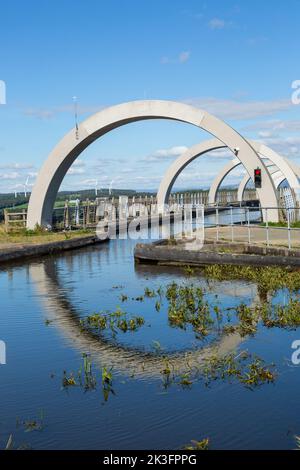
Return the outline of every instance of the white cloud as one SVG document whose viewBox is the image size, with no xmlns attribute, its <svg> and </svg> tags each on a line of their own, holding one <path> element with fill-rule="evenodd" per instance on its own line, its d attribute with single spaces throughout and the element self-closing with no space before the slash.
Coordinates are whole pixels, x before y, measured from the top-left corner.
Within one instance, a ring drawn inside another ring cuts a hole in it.
<svg viewBox="0 0 300 470">
<path fill-rule="evenodd" d="M 225 20 L 218 18 L 212 18 L 209 22 L 208 24 L 211 29 L 214 30 L 218 29 L 222 29 L 224 28 L 226 24 Z"/>
<path fill-rule="evenodd" d="M 203 155 L 203 158 L 215 158 L 224 159 L 231 158 L 233 157 L 233 153 L 227 148 L 220 148 L 222 149 L 217 149 L 213 151 L 207 153 Z"/>
<path fill-rule="evenodd" d="M 38 172 L 34 171 L 36 172 L 28 172 L 27 175 L 31 178 L 36 178 L 38 174 Z"/>
<path fill-rule="evenodd" d="M 276 135 L 274 136 L 272 135 L 268 137 L 261 138 L 260 141 L 266 145 L 270 146 L 274 150 L 276 151 L 284 157 L 294 158 L 298 158 L 300 155 L 300 136 L 280 136 Z"/>
<path fill-rule="evenodd" d="M 212 114 L 225 119 L 244 120 L 256 118 L 261 116 L 272 115 L 278 112 L 285 111 L 292 107 L 291 99 L 281 99 L 270 101 L 240 101 L 221 99 L 210 97 L 204 97 L 202 98 L 191 98 L 184 100 L 184 102 L 205 110 Z"/>
<path fill-rule="evenodd" d="M 81 187 L 88 186 L 94 186 L 96 182 L 96 179 L 84 179 L 86 180 L 82 180 L 78 182 L 78 185 L 83 186 Z"/>
<path fill-rule="evenodd" d="M 32 117 L 43 120 L 48 120 L 53 118 L 57 115 L 63 113 L 69 113 L 74 114 L 74 104 L 66 104 L 68 105 L 56 106 L 50 108 L 46 108 L 40 107 L 38 108 L 30 107 L 23 109 L 23 114 L 29 117 Z M 77 111 L 79 115 L 89 113 L 94 113 L 104 109 L 105 106 L 101 105 L 96 106 L 82 105 L 78 104 Z"/>
<path fill-rule="evenodd" d="M 31 164 L 26 164 L 28 163 L 23 164 L 17 163 L 5 163 L 7 164 L 2 164 L 0 165 L 0 169 L 11 169 L 22 170 L 31 169 L 35 167 Z"/>
<path fill-rule="evenodd" d="M 68 171 L 66 175 L 67 176 L 80 175 L 85 173 L 85 170 L 83 168 L 79 167 L 80 168 L 75 168 L 71 167 Z"/>
<path fill-rule="evenodd" d="M 184 51 L 180 53 L 178 59 L 180 63 L 184 63 L 188 61 L 190 57 L 191 54 L 190 51 Z"/>
<path fill-rule="evenodd" d="M 175 187 L 180 188 L 208 188 L 217 175 L 220 170 L 204 170 L 200 166 L 200 170 L 196 167 L 199 165 L 195 165 L 195 166 L 185 169 L 178 177 L 175 183 Z M 240 165 L 228 175 L 224 181 L 224 185 L 235 185 L 239 184 L 241 180 L 246 173 L 245 169 Z"/>
<path fill-rule="evenodd" d="M 84 161 L 80 160 L 75 160 L 73 164 L 72 163 L 72 167 L 83 167 L 87 164 Z"/>
<path fill-rule="evenodd" d="M 155 152 L 151 155 L 145 157 L 141 159 L 142 161 L 146 162 L 150 162 L 162 160 L 168 160 L 178 156 L 182 154 L 188 150 L 188 147 L 184 146 L 175 146 L 170 148 L 164 149 L 160 149 Z"/>
<path fill-rule="evenodd" d="M 259 121 L 248 126 L 243 129 L 246 130 L 257 130 L 261 131 L 265 130 L 276 131 L 285 131 L 296 132 L 300 131 L 300 120 L 283 120 L 275 119 L 273 120 L 263 121 Z"/>
<path fill-rule="evenodd" d="M 164 64 L 181 64 L 185 63 L 190 59 L 191 53 L 190 51 L 181 51 L 176 58 L 171 58 L 167 56 L 163 56 L 161 59 L 161 63 Z"/>
<path fill-rule="evenodd" d="M 165 157 L 165 158 L 177 156 L 187 151 L 188 147 L 184 146 L 175 146 L 170 148 L 164 149 L 160 149 L 156 151 L 154 155 L 159 158 L 161 157 Z"/>
<path fill-rule="evenodd" d="M 86 173 L 86 172 L 85 168 L 86 164 L 85 162 L 79 159 L 74 161 L 71 167 L 68 171 L 66 175 L 66 176 L 70 176 L 79 175 Z"/>
<path fill-rule="evenodd" d="M 273 136 L 273 132 L 271 131 L 263 130 L 265 131 L 260 131 L 258 132 L 258 136 L 261 138 L 269 138 Z"/>
<path fill-rule="evenodd" d="M 37 108 L 26 108 L 23 112 L 26 116 L 33 117 L 40 119 L 45 120 L 52 118 L 54 115 L 55 114 L 53 110 L 49 109 Z"/>
<path fill-rule="evenodd" d="M 12 172 L 8 173 L 0 173 L 0 179 L 5 180 L 16 180 L 21 177 L 21 174 L 16 172 Z"/>
</svg>

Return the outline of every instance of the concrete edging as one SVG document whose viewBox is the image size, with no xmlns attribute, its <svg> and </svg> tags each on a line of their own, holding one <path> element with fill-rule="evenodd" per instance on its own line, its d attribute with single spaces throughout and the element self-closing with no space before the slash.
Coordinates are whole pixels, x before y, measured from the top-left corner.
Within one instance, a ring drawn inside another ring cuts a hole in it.
<svg viewBox="0 0 300 470">
<path fill-rule="evenodd" d="M 51 242 L 42 244 L 32 245 L 25 245 L 14 248 L 14 247 L 1 250 L 0 247 L 0 264 L 16 260 L 33 257 L 53 254 L 69 250 L 71 250 L 92 245 L 105 241 L 107 240 L 100 240 L 97 236 L 93 235 L 92 236 L 73 238 L 73 239 Z"/>
<path fill-rule="evenodd" d="M 139 262 L 146 262 L 170 264 L 190 264 L 197 265 L 220 264 L 243 265 L 260 266 L 264 265 L 279 266 L 300 266 L 300 250 L 289 250 L 285 248 L 265 247 L 234 243 L 206 243 L 201 250 L 196 250 L 188 249 L 181 244 L 173 246 L 168 246 L 163 243 L 157 243 L 153 244 L 137 244 L 134 251 L 135 260 Z M 235 252 L 222 252 L 222 250 L 235 250 Z"/>
</svg>

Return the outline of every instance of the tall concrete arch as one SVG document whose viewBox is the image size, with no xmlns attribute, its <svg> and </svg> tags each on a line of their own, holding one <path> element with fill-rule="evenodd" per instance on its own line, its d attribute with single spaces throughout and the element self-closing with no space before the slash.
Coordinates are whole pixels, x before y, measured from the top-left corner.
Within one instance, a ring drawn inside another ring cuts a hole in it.
<svg viewBox="0 0 300 470">
<path fill-rule="evenodd" d="M 93 115 L 79 125 L 77 133 L 74 128 L 60 141 L 49 155 L 40 172 L 30 198 L 27 217 L 27 228 L 34 228 L 37 224 L 44 225 L 52 225 L 52 213 L 56 196 L 64 176 L 72 164 L 85 148 L 97 139 L 116 128 L 132 122 L 151 119 L 166 119 L 179 121 L 191 124 L 204 130 L 215 136 L 227 147 L 233 152 L 238 148 L 238 157 L 245 167 L 250 176 L 257 166 L 262 166 L 263 189 L 258 192 L 263 206 L 277 207 L 277 194 L 272 180 L 259 156 L 250 143 L 237 132 L 224 122 L 204 111 L 182 103 L 156 100 L 145 100 L 143 101 L 135 101 L 114 106 L 103 110 Z M 272 221 L 278 221 L 278 211 L 274 210 L 269 215 Z"/>
</svg>

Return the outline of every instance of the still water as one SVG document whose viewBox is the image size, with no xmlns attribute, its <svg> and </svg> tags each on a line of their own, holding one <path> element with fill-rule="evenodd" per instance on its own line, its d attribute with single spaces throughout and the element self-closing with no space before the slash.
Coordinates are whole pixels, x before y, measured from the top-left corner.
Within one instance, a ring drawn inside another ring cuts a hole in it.
<svg viewBox="0 0 300 470">
<path fill-rule="evenodd" d="M 178 449 L 192 441 L 209 437 L 211 449 L 226 449 L 295 448 L 294 434 L 300 434 L 300 367 L 291 366 L 292 342 L 300 338 L 300 332 L 260 327 L 256 335 L 233 345 L 238 350 L 247 350 L 260 356 L 268 363 L 275 363 L 278 375 L 274 384 L 265 384 L 253 391 L 235 382 L 219 380 L 207 386 L 201 381 L 197 381 L 190 387 L 181 387 L 177 384 L 164 388 L 162 378 L 163 356 L 176 358 L 183 363 L 186 352 L 196 356 L 216 338 L 197 339 L 192 330 L 170 327 L 164 302 L 158 312 L 155 308 L 156 299 L 146 298 L 142 301 L 136 300 L 147 288 L 156 290 L 173 282 L 186 282 L 186 273 L 180 268 L 134 264 L 133 253 L 135 242 L 128 240 L 113 240 L 96 246 L 8 266 L 0 270 L 0 339 L 5 341 L 7 348 L 7 364 L 0 366 L 0 441 L 2 449 L 12 433 L 16 447 L 24 445 L 36 449 Z M 244 281 L 209 281 L 197 273 L 193 280 L 204 289 L 207 301 L 224 309 L 243 303 L 250 305 L 259 299 L 257 285 Z M 115 311 L 118 306 L 134 315 L 144 316 L 145 324 L 135 332 L 96 335 L 80 329 L 80 318 L 105 310 Z M 93 373 L 98 382 L 96 388 L 85 390 L 81 385 L 66 387 L 61 386 L 64 375 L 76 374 L 82 365 L 84 353 L 90 354 Z M 113 391 L 105 402 L 101 384 L 103 367 L 113 371 Z M 285 292 L 279 294 L 284 302 Z M 30 431 L 29 423 L 35 422 Z"/>
</svg>

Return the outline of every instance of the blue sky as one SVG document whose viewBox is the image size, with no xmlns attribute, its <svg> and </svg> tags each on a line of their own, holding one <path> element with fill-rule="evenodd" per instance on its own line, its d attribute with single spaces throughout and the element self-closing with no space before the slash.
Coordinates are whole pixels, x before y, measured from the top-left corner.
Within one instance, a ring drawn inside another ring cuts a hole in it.
<svg viewBox="0 0 300 470">
<path fill-rule="evenodd" d="M 1 23 L 0 36 L 0 80 L 5 81 L 7 90 L 6 105 L 0 105 L 0 192 L 18 189 L 29 175 L 29 184 L 33 184 L 38 170 L 55 144 L 74 124 L 72 97 L 77 95 L 80 121 L 106 106 L 137 99 L 167 99 L 186 102 L 207 110 L 223 119 L 247 137 L 259 139 L 300 165 L 300 107 L 291 102 L 292 82 L 300 78 L 299 61 L 299 28 L 300 0 L 264 2 L 253 0 L 234 1 L 158 0 L 75 0 L 5 1 L 0 2 Z M 97 177 L 100 187 L 107 187 L 112 180 L 115 187 L 142 189 L 156 189 L 167 166 L 186 148 L 210 136 L 200 130 L 181 123 L 162 121 L 148 121 L 125 126 L 105 136 L 88 148 L 70 170 L 63 183 L 63 189 L 92 188 Z M 177 182 L 177 187 L 207 187 L 230 155 L 223 151 L 199 159 L 186 168 Z M 229 181 L 238 181 L 239 170 Z"/>
</svg>

